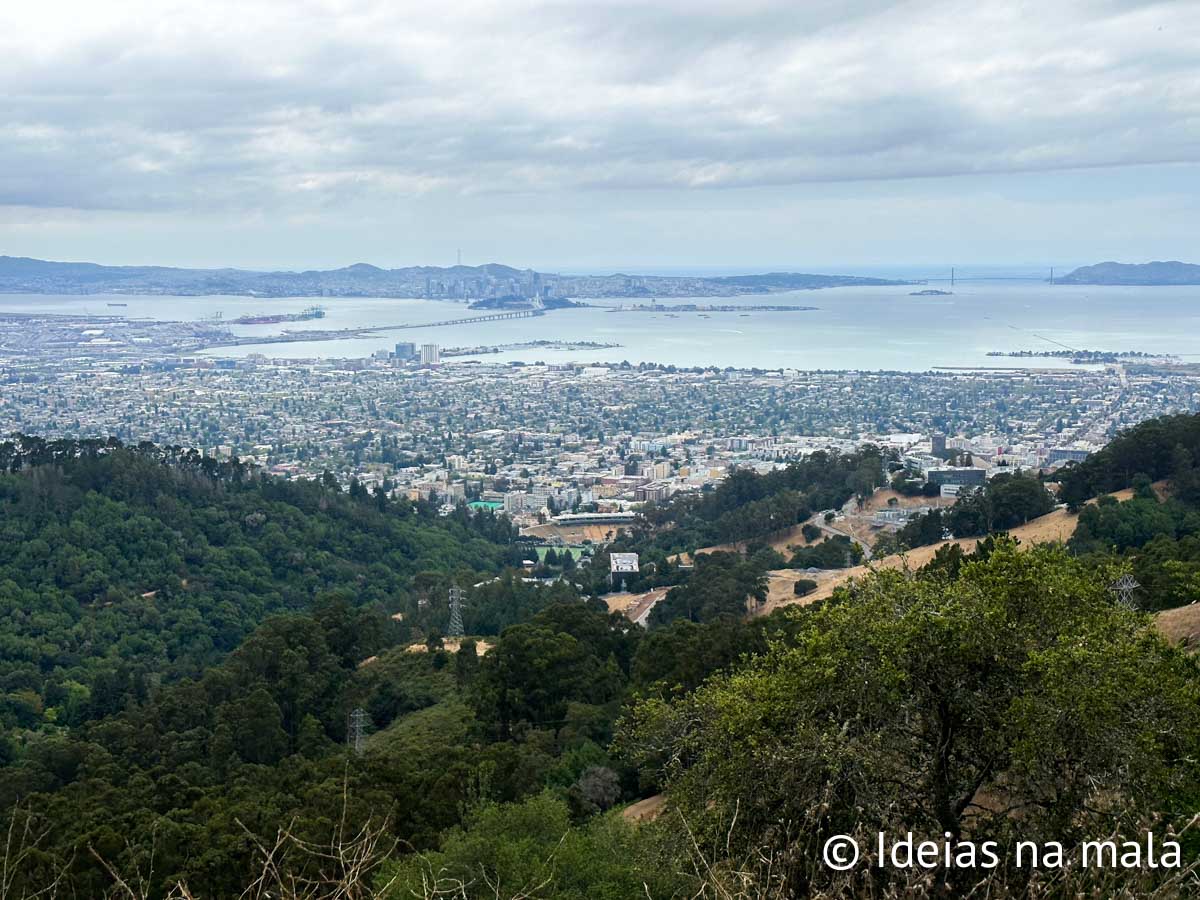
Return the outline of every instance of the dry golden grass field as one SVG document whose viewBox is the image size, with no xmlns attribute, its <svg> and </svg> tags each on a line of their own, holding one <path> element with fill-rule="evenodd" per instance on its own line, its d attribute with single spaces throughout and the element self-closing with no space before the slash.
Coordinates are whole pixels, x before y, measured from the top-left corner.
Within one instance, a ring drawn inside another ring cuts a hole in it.
<svg viewBox="0 0 1200 900">
<path fill-rule="evenodd" d="M 863 576 L 873 568 L 918 568 L 930 562 L 941 547 L 956 543 L 966 552 L 973 551 L 979 538 L 967 538 L 941 542 L 875 560 L 868 564 L 841 570 L 830 570 L 811 576 L 803 572 L 788 569 L 769 572 L 769 593 L 767 602 L 756 614 L 763 615 L 783 606 L 792 605 L 804 605 L 829 597 L 836 587 L 854 578 Z M 1068 540 L 1074 531 L 1078 516 L 1063 509 L 1056 509 L 1050 513 L 1008 531 L 1026 547 L 1034 544 Z M 794 585 L 797 579 L 811 577 L 819 583 L 817 589 L 802 598 L 794 596 Z M 1118 500 L 1128 500 L 1132 495 L 1131 489 L 1113 493 Z"/>
</svg>

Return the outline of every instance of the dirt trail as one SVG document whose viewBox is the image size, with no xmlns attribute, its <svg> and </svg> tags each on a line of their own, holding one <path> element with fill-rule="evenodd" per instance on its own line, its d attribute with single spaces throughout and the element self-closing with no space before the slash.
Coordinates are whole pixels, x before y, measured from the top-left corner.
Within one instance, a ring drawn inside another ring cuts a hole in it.
<svg viewBox="0 0 1200 900">
<path fill-rule="evenodd" d="M 476 643 L 476 656 L 484 656 L 495 644 L 482 638 L 472 638 Z M 443 643 L 443 649 L 449 653 L 457 653 L 461 646 L 462 640 L 455 638 L 446 638 Z M 429 651 L 426 643 L 414 643 L 405 648 L 406 652 L 413 653 L 425 653 Z"/>
<path fill-rule="evenodd" d="M 670 589 L 669 587 L 659 587 L 643 593 L 636 594 L 625 592 L 610 594 L 603 597 L 610 612 L 619 612 L 635 623 L 641 623 L 656 604 L 664 598 Z"/>
<path fill-rule="evenodd" d="M 658 817 L 664 810 L 666 799 L 664 795 L 658 794 L 633 803 L 622 811 L 623 818 L 631 822 L 652 821 Z"/>
</svg>

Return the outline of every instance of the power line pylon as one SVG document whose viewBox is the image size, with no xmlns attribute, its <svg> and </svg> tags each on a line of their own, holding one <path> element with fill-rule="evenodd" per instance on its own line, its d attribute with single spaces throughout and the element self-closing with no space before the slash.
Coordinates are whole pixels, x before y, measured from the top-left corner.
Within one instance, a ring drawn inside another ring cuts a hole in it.
<svg viewBox="0 0 1200 900">
<path fill-rule="evenodd" d="M 462 609 L 465 604 L 465 591 L 456 585 L 449 589 L 449 603 L 450 615 L 447 636 L 459 638 L 463 637 L 465 633 L 462 615 Z"/>
<path fill-rule="evenodd" d="M 362 707 L 357 707 L 350 713 L 347 737 L 347 743 L 356 756 L 360 757 L 364 754 L 367 728 L 369 719 L 367 712 Z"/>
<path fill-rule="evenodd" d="M 1141 586 L 1131 575 L 1126 574 L 1111 585 L 1109 590 L 1121 605 L 1129 609 L 1138 609 L 1137 603 L 1133 598 L 1133 592 Z"/>
</svg>

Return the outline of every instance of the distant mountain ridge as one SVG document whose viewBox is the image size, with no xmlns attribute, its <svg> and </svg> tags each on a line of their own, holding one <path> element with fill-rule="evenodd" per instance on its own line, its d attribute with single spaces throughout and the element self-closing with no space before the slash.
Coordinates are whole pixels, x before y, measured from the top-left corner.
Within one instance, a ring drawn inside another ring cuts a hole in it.
<svg viewBox="0 0 1200 900">
<path fill-rule="evenodd" d="M 910 282 L 853 276 L 788 273 L 716 277 L 688 276 L 631 276 L 627 275 L 581 276 L 541 273 L 494 263 L 477 266 L 381 268 L 363 262 L 332 270 L 262 272 L 230 268 L 200 269 L 147 266 L 106 266 L 93 263 L 43 261 L 29 258 L 0 256 L 0 293 L 67 294 L 123 293 L 200 296 L 217 294 L 269 297 L 407 297 L 454 300 L 477 300 L 492 297 L 574 297 L 581 298 L 697 296 L 728 296 L 844 286 L 901 285 Z"/>
<path fill-rule="evenodd" d="M 1173 261 L 1156 261 L 1143 264 L 1126 264 L 1109 261 L 1089 266 L 1081 267 L 1055 281 L 1061 284 L 1111 285 L 1160 286 L 1170 285 L 1200 285 L 1200 265 Z"/>
</svg>

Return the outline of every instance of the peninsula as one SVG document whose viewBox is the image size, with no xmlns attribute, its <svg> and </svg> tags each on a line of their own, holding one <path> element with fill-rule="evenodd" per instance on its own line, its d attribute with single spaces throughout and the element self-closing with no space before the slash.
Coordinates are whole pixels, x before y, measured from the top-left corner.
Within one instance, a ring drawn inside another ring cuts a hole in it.
<svg viewBox="0 0 1200 900">
<path fill-rule="evenodd" d="M 723 297 L 849 286 L 903 285 L 911 282 L 854 276 L 793 273 L 727 276 L 579 275 L 543 273 L 494 263 L 476 266 L 381 268 L 363 262 L 334 270 L 282 271 L 255 271 L 229 268 L 194 269 L 153 266 L 107 266 L 91 263 L 53 262 L 28 258 L 0 256 L 0 293 L 181 295 L 186 296 L 231 295 L 263 297 L 387 297 L 463 301 L 566 298 L 669 297 Z"/>
<path fill-rule="evenodd" d="M 1200 265 L 1174 261 L 1158 261 L 1141 264 L 1126 264 L 1109 261 L 1076 269 L 1068 274 L 1054 280 L 1059 284 L 1150 286 L 1185 285 L 1200 285 Z"/>
</svg>

